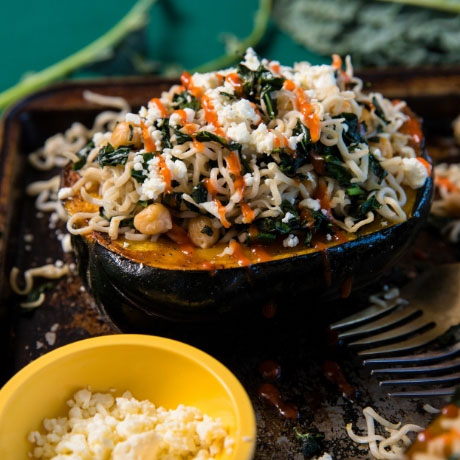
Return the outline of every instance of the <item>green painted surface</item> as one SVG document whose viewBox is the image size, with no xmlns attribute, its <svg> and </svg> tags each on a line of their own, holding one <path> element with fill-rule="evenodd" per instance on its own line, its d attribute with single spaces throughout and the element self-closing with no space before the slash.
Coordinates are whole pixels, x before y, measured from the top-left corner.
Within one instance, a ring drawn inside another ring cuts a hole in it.
<svg viewBox="0 0 460 460">
<path fill-rule="evenodd" d="M 3 65 L 0 74 L 0 91 L 14 84 L 27 72 L 40 70 L 75 52 L 101 35 L 120 19 L 130 8 L 133 2 L 126 0 L 81 0 L 74 2 L 63 0 L 27 0 L 23 2 L 2 2 L 0 22 L 0 33 L 1 53 Z M 258 5 L 258 0 L 165 0 L 154 5 L 151 11 L 145 42 L 147 54 L 150 59 L 164 63 L 178 63 L 188 69 L 224 54 L 222 35 L 228 33 L 240 37 L 246 37 L 252 29 L 253 17 Z M 259 53 L 270 59 L 275 59 L 287 64 L 301 60 L 308 60 L 313 63 L 329 62 L 329 59 L 310 53 L 295 43 L 272 23 L 264 40 L 258 48 Z M 78 73 L 84 76 L 124 72 L 119 63 L 114 69 L 101 66 Z"/>
</svg>

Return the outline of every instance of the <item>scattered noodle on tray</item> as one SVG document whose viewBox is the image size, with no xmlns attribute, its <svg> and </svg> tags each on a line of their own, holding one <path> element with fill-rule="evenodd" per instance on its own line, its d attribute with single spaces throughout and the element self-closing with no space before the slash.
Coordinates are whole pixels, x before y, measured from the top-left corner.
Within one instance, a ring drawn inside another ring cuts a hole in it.
<svg viewBox="0 0 460 460">
<path fill-rule="evenodd" d="M 71 186 L 60 190 L 59 199 L 79 196 L 90 205 L 87 210 L 73 214 L 66 224 L 70 234 L 85 234 L 95 231 L 107 233 L 112 239 L 155 240 L 163 233 L 175 241 L 187 237 L 196 247 L 207 248 L 219 242 L 228 244 L 230 253 L 240 243 L 269 243 L 277 240 L 287 247 L 310 244 L 316 234 L 328 235 L 328 240 L 338 239 L 340 232 L 355 233 L 378 218 L 381 226 L 402 222 L 408 218 L 406 211 L 407 190 L 421 188 L 432 169 L 421 156 L 422 135 L 404 102 L 387 100 L 379 93 L 363 93 L 363 81 L 353 75 L 351 61 L 347 58 L 344 71 L 340 57 L 334 56 L 332 65 L 313 66 L 305 62 L 289 67 L 260 58 L 250 48 L 238 67 L 205 74 L 182 74 L 181 83 L 153 99 L 136 114 L 128 112 L 125 104 L 117 100 L 121 113 L 105 112 L 99 116 L 91 130 L 73 124 L 74 134 L 56 135 L 55 142 L 64 144 L 61 149 L 45 148 L 32 158 L 41 165 L 59 165 L 70 158 L 77 178 Z M 96 101 L 99 96 L 88 95 Z"/>
</svg>

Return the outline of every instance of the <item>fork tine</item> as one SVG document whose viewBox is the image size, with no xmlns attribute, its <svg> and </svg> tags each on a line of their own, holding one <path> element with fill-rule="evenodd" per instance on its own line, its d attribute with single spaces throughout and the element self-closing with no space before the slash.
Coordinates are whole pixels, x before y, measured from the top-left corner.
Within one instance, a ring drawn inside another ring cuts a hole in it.
<svg viewBox="0 0 460 460">
<path fill-rule="evenodd" d="M 369 323 L 345 332 L 338 335 L 339 339 L 350 338 L 359 335 L 377 332 L 395 325 L 402 322 L 402 321 L 407 320 L 420 311 L 413 307 L 404 307 L 400 309 L 395 311 L 390 314 Z"/>
<path fill-rule="evenodd" d="M 445 329 L 440 327 L 435 327 L 416 336 L 403 341 L 392 344 L 359 351 L 358 354 L 360 356 L 368 356 L 378 354 L 401 352 L 406 351 L 420 347 L 427 344 L 431 342 L 437 338 L 445 332 Z"/>
<path fill-rule="evenodd" d="M 441 351 L 437 351 L 396 357 L 384 357 L 367 359 L 363 361 L 363 365 L 386 364 L 406 364 L 432 361 L 439 360 L 450 357 L 452 357 L 457 354 L 460 350 L 460 341 L 451 346 Z"/>
<path fill-rule="evenodd" d="M 378 305 L 373 305 L 347 317 L 329 326 L 331 330 L 340 329 L 358 324 L 378 317 L 393 310 L 399 305 L 403 303 L 402 299 L 394 299 L 387 302 L 387 307 L 382 307 Z"/>
<path fill-rule="evenodd" d="M 418 390 L 414 391 L 400 392 L 388 393 L 388 397 L 432 397 L 449 396 L 453 395 L 455 391 L 455 387 L 448 387 L 446 388 L 435 389 L 425 390 Z"/>
<path fill-rule="evenodd" d="M 455 369 L 460 367 L 460 357 L 455 359 L 445 362 L 437 364 L 425 366 L 402 367 L 379 369 L 375 369 L 371 371 L 372 375 L 388 373 L 425 373 L 446 371 Z"/>
<path fill-rule="evenodd" d="M 351 346 L 359 346 L 364 345 L 371 346 L 382 342 L 399 339 L 402 339 L 408 335 L 415 333 L 428 326 L 433 323 L 428 319 L 427 319 L 422 316 L 404 325 L 379 334 L 369 337 L 358 340 L 349 344 Z"/>
<path fill-rule="evenodd" d="M 403 379 L 398 379 L 386 380 L 379 382 L 379 386 L 396 385 L 421 384 L 431 384 L 448 383 L 452 383 L 460 380 L 460 372 L 458 372 L 453 374 L 440 376 L 430 377 L 419 377 Z"/>
</svg>

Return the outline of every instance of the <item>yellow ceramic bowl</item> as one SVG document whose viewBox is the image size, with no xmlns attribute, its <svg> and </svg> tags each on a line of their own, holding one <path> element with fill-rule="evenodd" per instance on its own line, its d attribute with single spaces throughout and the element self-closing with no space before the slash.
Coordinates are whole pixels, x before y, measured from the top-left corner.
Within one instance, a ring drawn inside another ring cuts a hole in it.
<svg viewBox="0 0 460 460">
<path fill-rule="evenodd" d="M 255 448 L 256 428 L 254 412 L 246 392 L 232 373 L 214 358 L 195 348 L 179 342 L 159 337 L 139 335 L 114 335 L 88 339 L 65 346 L 51 352 L 34 361 L 19 372 L 0 390 L 0 459 L 25 460 L 30 447 L 26 437 L 30 431 L 40 429 L 43 418 L 65 415 L 68 409 L 65 403 L 77 390 L 90 385 L 93 391 L 107 391 L 113 387 L 121 392 L 128 390 L 138 399 L 147 399 L 166 408 L 175 408 L 179 404 L 195 406 L 212 417 L 220 417 L 235 441 L 232 454 L 222 454 L 220 460 L 248 460 L 253 458 Z"/>
</svg>

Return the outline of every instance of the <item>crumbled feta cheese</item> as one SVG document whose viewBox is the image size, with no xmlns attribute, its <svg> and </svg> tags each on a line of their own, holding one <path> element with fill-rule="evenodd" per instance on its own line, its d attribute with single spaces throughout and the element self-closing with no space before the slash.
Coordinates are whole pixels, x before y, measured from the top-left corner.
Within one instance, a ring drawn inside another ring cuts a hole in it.
<svg viewBox="0 0 460 460">
<path fill-rule="evenodd" d="M 261 118 L 254 109 L 249 100 L 245 99 L 241 99 L 236 102 L 223 106 L 221 110 L 218 113 L 218 119 L 220 124 L 224 125 L 228 123 L 235 123 L 237 124 L 245 122 L 250 124 L 254 124 L 260 122 Z"/>
<path fill-rule="evenodd" d="M 179 460 L 185 458 L 193 458 L 203 460 L 217 457 L 225 449 L 230 455 L 234 444 L 233 438 L 229 436 L 220 419 L 214 419 L 201 412 L 198 408 L 180 405 L 175 409 L 168 410 L 161 407 L 155 407 L 149 400 L 137 401 L 128 391 L 120 397 L 115 398 L 109 393 L 96 393 L 83 389 L 74 394 L 73 399 L 67 402 L 69 409 L 67 417 L 43 420 L 43 426 L 46 431 L 45 436 L 38 431 L 29 432 L 28 440 L 35 446 L 29 454 L 30 458 L 42 458 L 45 451 L 47 458 L 63 458 L 86 460 L 108 458 L 115 460 L 156 460 L 159 456 L 173 460 Z"/>
<path fill-rule="evenodd" d="M 159 160 L 158 156 L 157 156 L 148 161 L 148 174 L 146 180 L 142 183 L 141 190 L 142 194 L 141 199 L 157 199 L 160 194 L 164 192 L 166 185 L 159 169 Z"/>
<path fill-rule="evenodd" d="M 166 164 L 170 171 L 172 176 L 172 179 L 180 181 L 181 180 L 185 178 L 187 174 L 187 168 L 184 162 L 180 160 L 173 161 L 167 158 L 166 163 Z"/>
<path fill-rule="evenodd" d="M 242 64 L 249 68 L 250 70 L 255 71 L 259 68 L 260 64 L 261 64 L 259 59 L 253 48 L 248 48 L 246 51 Z"/>
<path fill-rule="evenodd" d="M 45 339 L 48 344 L 48 345 L 52 346 L 55 344 L 56 338 L 56 333 L 52 331 L 50 332 L 45 333 Z"/>
<path fill-rule="evenodd" d="M 283 241 L 283 246 L 286 247 L 291 247 L 291 248 L 296 246 L 299 244 L 299 240 L 297 236 L 291 234 L 284 240 Z"/>
<path fill-rule="evenodd" d="M 291 212 L 287 212 L 284 217 L 281 221 L 284 223 L 288 223 L 289 221 L 290 220 L 295 217 Z"/>
<path fill-rule="evenodd" d="M 402 158 L 402 165 L 404 173 L 404 177 L 402 182 L 407 185 L 414 189 L 419 188 L 423 185 L 425 181 L 428 176 L 428 172 L 423 164 L 415 158 Z"/>
<path fill-rule="evenodd" d="M 192 76 L 192 82 L 195 87 L 201 88 L 205 90 L 216 88 L 220 83 L 219 79 L 214 71 L 207 73 L 194 73 Z"/>
<path fill-rule="evenodd" d="M 268 130 L 266 125 L 263 123 L 261 123 L 256 130 L 252 132 L 252 143 L 254 147 L 258 153 L 269 153 L 273 150 L 274 142 L 276 136 Z"/>
<path fill-rule="evenodd" d="M 301 133 L 300 135 L 294 136 L 289 137 L 288 142 L 289 148 L 293 150 L 296 150 L 297 144 L 301 142 L 304 136 L 304 133 Z"/>
<path fill-rule="evenodd" d="M 307 198 L 305 201 L 307 208 L 312 210 L 315 211 L 319 211 L 321 207 L 320 203 L 318 199 L 315 199 Z"/>
<path fill-rule="evenodd" d="M 195 116 L 195 112 L 193 109 L 189 108 L 185 108 L 184 111 L 186 114 L 186 119 L 187 123 L 192 123 L 194 120 Z"/>
<path fill-rule="evenodd" d="M 248 130 L 246 123 L 242 122 L 238 124 L 232 123 L 230 127 L 228 128 L 227 132 L 227 136 L 232 140 L 239 143 L 244 144 L 249 144 L 251 141 L 251 136 Z"/>
<path fill-rule="evenodd" d="M 131 123 L 135 125 L 140 125 L 141 121 L 140 116 L 136 114 L 131 113 L 127 113 L 125 116 L 125 121 L 129 123 Z"/>
<path fill-rule="evenodd" d="M 182 118 L 180 114 L 178 113 L 174 113 L 170 116 L 169 121 L 169 125 L 173 128 L 177 127 L 178 126 L 182 126 Z"/>
</svg>

